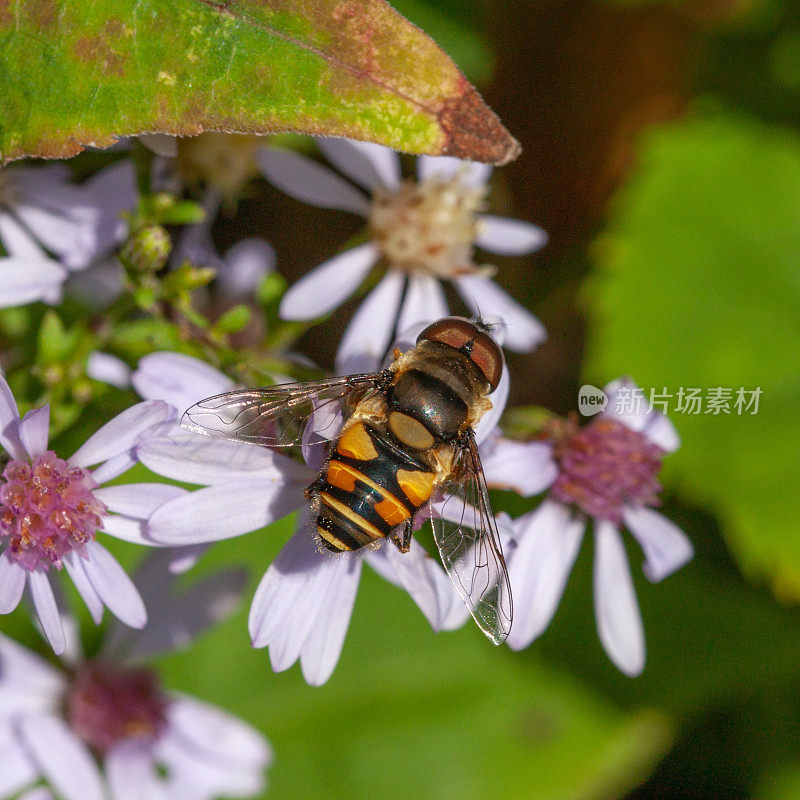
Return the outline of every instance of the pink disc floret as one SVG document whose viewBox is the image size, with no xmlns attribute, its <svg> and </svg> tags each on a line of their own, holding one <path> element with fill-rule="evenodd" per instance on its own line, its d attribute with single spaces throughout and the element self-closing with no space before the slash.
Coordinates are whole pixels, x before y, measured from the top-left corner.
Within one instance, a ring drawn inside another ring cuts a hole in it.
<svg viewBox="0 0 800 800">
<path fill-rule="evenodd" d="M 551 489 L 552 495 L 562 503 L 575 505 L 590 516 L 620 524 L 624 506 L 654 506 L 659 504 L 658 494 L 662 487 L 657 479 L 665 452 L 642 434 L 611 418 L 601 416 L 582 428 L 567 425 L 555 442 L 554 453 L 560 472 Z"/>
<path fill-rule="evenodd" d="M 105 505 L 94 497 L 93 490 L 98 486 L 88 471 L 57 457 L 53 451 L 47 451 L 29 463 L 12 459 L 3 471 L 0 486 L 0 541 L 7 540 L 6 553 L 30 571 L 40 567 L 47 569 L 51 564 L 61 569 L 63 557 L 73 550 L 80 550 L 88 541 L 92 540 L 106 510 Z"/>
</svg>

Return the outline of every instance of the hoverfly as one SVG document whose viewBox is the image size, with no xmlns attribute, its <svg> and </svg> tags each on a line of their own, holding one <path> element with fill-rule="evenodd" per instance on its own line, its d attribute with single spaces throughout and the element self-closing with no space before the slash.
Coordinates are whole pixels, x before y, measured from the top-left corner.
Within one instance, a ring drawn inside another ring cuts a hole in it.
<svg viewBox="0 0 800 800">
<path fill-rule="evenodd" d="M 315 529 L 321 544 L 332 552 L 354 551 L 387 538 L 403 552 L 409 551 L 415 519 L 433 502 L 438 510 L 430 515 L 434 538 L 447 573 L 480 628 L 496 644 L 503 643 L 511 628 L 512 600 L 505 562 L 473 430 L 480 418 L 493 406 L 488 397 L 497 387 L 503 370 L 503 356 L 484 322 L 449 316 L 429 325 L 418 335 L 415 346 L 405 353 L 395 349 L 393 362 L 380 372 L 228 392 L 199 402 L 184 412 L 182 427 L 204 435 L 275 447 L 308 446 L 315 443 L 325 447 L 326 460 L 316 480 L 305 491 L 316 517 Z"/>
</svg>

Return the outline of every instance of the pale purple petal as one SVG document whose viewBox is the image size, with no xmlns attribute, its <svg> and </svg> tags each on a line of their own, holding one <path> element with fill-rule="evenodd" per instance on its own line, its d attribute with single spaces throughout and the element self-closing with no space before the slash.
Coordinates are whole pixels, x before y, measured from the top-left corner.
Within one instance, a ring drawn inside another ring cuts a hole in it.
<svg viewBox="0 0 800 800">
<path fill-rule="evenodd" d="M 49 789 L 43 786 L 39 786 L 19 796 L 16 800 L 55 800 L 55 797 Z"/>
<path fill-rule="evenodd" d="M 105 504 L 110 511 L 131 517 L 144 519 L 150 516 L 157 508 L 170 500 L 186 494 L 187 490 L 173 485 L 154 483 L 144 483 L 140 484 L 128 484 L 99 488 L 94 491 L 95 497 Z"/>
<path fill-rule="evenodd" d="M 46 573 L 42 570 L 36 569 L 28 574 L 28 584 L 32 602 L 43 632 L 56 654 L 62 654 L 66 648 L 66 636 L 53 591 Z"/>
<path fill-rule="evenodd" d="M 99 625 L 102 620 L 104 609 L 103 602 L 95 589 L 84 568 L 84 559 L 74 551 L 67 554 L 62 561 L 78 592 L 84 601 L 95 623 Z"/>
<path fill-rule="evenodd" d="M 456 287 L 466 303 L 475 313 L 485 317 L 491 316 L 500 318 L 505 326 L 505 339 L 504 346 L 511 350 L 519 352 L 528 352 L 546 339 L 546 330 L 538 319 L 489 278 L 479 275 L 465 275 L 454 278 Z"/>
<path fill-rule="evenodd" d="M 337 560 L 335 567 L 337 574 L 329 586 L 323 603 L 303 645 L 300 655 L 302 674 L 310 686 L 321 686 L 329 679 L 340 657 L 352 613 L 360 577 L 362 561 L 360 556 L 353 554 L 343 554 L 334 556 Z"/>
<path fill-rule="evenodd" d="M 20 418 L 15 399 L 3 375 L 0 373 L 0 447 L 4 448 L 12 458 L 19 460 L 27 460 L 27 455 L 19 436 L 19 426 Z"/>
<path fill-rule="evenodd" d="M 569 509 L 551 500 L 546 500 L 533 512 L 517 520 L 514 526 L 518 532 L 517 546 L 508 556 L 508 569 L 514 600 L 514 620 L 507 642 L 513 650 L 525 648 L 548 627 L 562 595 L 579 550 L 585 526 L 584 520 L 573 515 Z"/>
<path fill-rule="evenodd" d="M 118 388 L 127 388 L 131 383 L 131 369 L 124 361 L 112 355 L 97 351 L 90 353 L 87 362 L 87 375 L 95 380 L 109 384 Z"/>
<path fill-rule="evenodd" d="M 480 420 L 475 427 L 475 438 L 477 443 L 481 444 L 495 431 L 506 406 L 510 389 L 510 374 L 508 368 L 504 363 L 500 381 L 490 396 L 492 407 Z"/>
<path fill-rule="evenodd" d="M 282 319 L 297 320 L 310 320 L 318 318 L 342 304 L 360 286 L 379 257 L 377 247 L 370 242 L 342 252 L 318 266 L 290 287 L 281 300 L 279 312 Z"/>
<path fill-rule="evenodd" d="M 445 180 L 460 176 L 462 182 L 469 186 L 477 188 L 487 183 L 493 170 L 490 164 L 462 160 L 451 156 L 428 156 L 422 155 L 417 160 L 417 175 L 421 181 L 435 176 L 441 179 Z"/>
<path fill-rule="evenodd" d="M 140 403 L 122 412 L 100 428 L 69 460 L 73 465 L 87 467 L 123 453 L 137 444 L 146 433 L 165 423 L 175 413 L 173 408 L 163 401 L 155 400 Z"/>
<path fill-rule="evenodd" d="M 169 546 L 150 537 L 147 532 L 147 521 L 118 514 L 113 514 L 104 517 L 102 521 L 102 531 L 114 538 L 135 544 L 152 547 L 164 547 Z"/>
<path fill-rule="evenodd" d="M 238 298 L 251 296 L 260 284 L 265 276 L 275 268 L 276 256 L 272 247 L 265 241 L 255 238 L 248 238 L 237 243 L 226 252 L 223 265 L 217 272 L 217 290 L 227 298 Z"/>
<path fill-rule="evenodd" d="M 487 482 L 490 486 L 514 491 L 525 497 L 530 497 L 540 493 L 550 486 L 558 475 L 558 468 L 553 457 L 552 445 L 545 442 L 521 442 L 498 438 L 497 441 L 487 440 L 481 451 L 482 464 Z"/>
<path fill-rule="evenodd" d="M 642 432 L 651 442 L 655 444 L 667 453 L 671 453 L 677 450 L 680 445 L 680 437 L 675 427 L 668 417 L 661 413 L 653 410 Z"/>
<path fill-rule="evenodd" d="M 422 273 L 418 273 L 410 276 L 397 327 L 397 331 L 403 331 L 420 322 L 430 323 L 448 315 L 447 302 L 440 282 L 432 276 Z"/>
<path fill-rule="evenodd" d="M 91 471 L 92 477 L 97 484 L 101 485 L 118 477 L 128 471 L 136 462 L 132 450 L 127 452 L 114 456 L 100 465 L 95 469 Z"/>
<path fill-rule="evenodd" d="M 397 153 L 383 145 L 367 142 L 361 142 L 340 138 L 320 137 L 316 139 L 317 144 L 329 161 L 352 180 L 371 192 L 381 188 L 393 189 L 400 185 L 400 163 Z"/>
<path fill-rule="evenodd" d="M 177 137 L 168 134 L 158 133 L 140 134 L 137 137 L 141 143 L 155 154 L 164 158 L 175 158 L 178 153 Z"/>
<path fill-rule="evenodd" d="M 200 360 L 184 354 L 169 352 L 156 352 L 141 358 L 132 376 L 132 383 L 139 395 L 148 400 L 165 400 L 181 412 L 198 401 L 231 390 L 235 384 L 220 371 Z"/>
<path fill-rule="evenodd" d="M 155 789 L 156 767 L 153 755 L 153 748 L 149 742 L 129 738 L 118 743 L 105 756 L 104 765 L 112 800 L 154 800 L 153 795 Z"/>
<path fill-rule="evenodd" d="M 0 614 L 8 614 L 16 608 L 22 596 L 26 582 L 27 570 L 9 556 L 7 552 L 1 552 L 0 557 Z"/>
<path fill-rule="evenodd" d="M 93 263 L 83 270 L 71 272 L 64 286 L 68 294 L 77 297 L 95 313 L 102 311 L 122 294 L 125 276 L 124 269 L 120 263 L 110 256 L 98 262 Z M 47 298 L 47 303 L 56 304 L 52 299 Z"/>
<path fill-rule="evenodd" d="M 20 732 L 27 748 L 32 754 L 41 772 L 63 800 L 105 800 L 99 771 L 91 754 L 61 719 L 53 715 L 32 715 L 21 718 L 19 724 Z"/>
<path fill-rule="evenodd" d="M 406 274 L 391 269 L 362 302 L 349 323 L 341 340 L 336 357 L 336 370 L 341 374 L 354 374 L 379 370 L 382 359 L 390 344 L 393 336 L 396 313 L 400 303 Z"/>
<path fill-rule="evenodd" d="M 38 771 L 30 755 L 18 738 L 14 730 L 5 722 L 0 722 L 0 798 L 14 797 L 18 792 L 36 781 L 38 777 Z"/>
<path fill-rule="evenodd" d="M 64 689 L 64 675 L 31 650 L 0 633 L 0 687 L 12 690 L 16 696 L 29 695 L 38 699 L 34 706 L 43 708 L 57 704 L 58 700 Z M 4 704 L 0 709 L 0 717 L 4 716 L 7 709 Z"/>
<path fill-rule="evenodd" d="M 69 268 L 79 268 L 87 265 L 86 257 L 92 237 L 92 221 L 89 215 L 77 206 L 78 194 L 73 194 L 69 199 L 56 196 L 51 186 L 48 201 L 52 201 L 51 205 L 65 203 L 64 207 L 59 209 L 48 208 L 38 205 L 16 204 L 14 210 L 16 215 L 23 224 L 46 249 L 54 254 Z M 40 203 L 44 198 L 40 196 L 36 200 Z M 75 192 L 75 187 L 70 187 L 70 193 Z"/>
<path fill-rule="evenodd" d="M 57 262 L 43 259 L 34 260 L 27 257 L 0 257 L 0 308 L 16 306 L 47 299 L 52 290 L 60 286 L 67 277 L 67 270 Z"/>
<path fill-rule="evenodd" d="M 680 439 L 676 430 L 670 420 L 665 415 L 649 407 L 649 399 L 631 378 L 619 378 L 603 387 L 609 401 L 602 415 L 616 420 L 645 436 L 668 453 L 675 451 L 680 446 Z"/>
<path fill-rule="evenodd" d="M 114 557 L 101 545 L 96 541 L 91 541 L 84 547 L 89 558 L 84 563 L 84 568 L 87 575 L 97 593 L 111 612 L 128 625 L 134 628 L 141 628 L 146 624 L 147 614 L 142 600 L 137 589 Z"/>
<path fill-rule="evenodd" d="M 175 575 L 179 575 L 183 574 L 191 569 L 197 564 L 208 549 L 209 545 L 205 544 L 199 544 L 170 549 L 171 556 L 169 567 L 171 574 Z"/>
<path fill-rule="evenodd" d="M 493 253 L 504 255 L 522 255 L 536 251 L 546 244 L 548 237 L 545 231 L 535 225 L 524 221 L 489 215 L 480 215 L 479 221 L 478 235 L 476 241 L 478 246 Z"/>
<path fill-rule="evenodd" d="M 8 213 L 0 212 L 0 240 L 9 255 L 32 261 L 48 261 L 47 256 L 45 252 L 22 226 Z"/>
<path fill-rule="evenodd" d="M 151 517 L 148 526 L 148 533 L 157 541 L 174 546 L 217 541 L 241 535 L 259 529 L 297 509 L 304 501 L 301 490 L 287 491 L 286 481 L 242 480 L 232 484 L 220 484 L 195 491 L 162 505 Z"/>
<path fill-rule="evenodd" d="M 368 213 L 369 205 L 366 195 L 329 169 L 318 164 L 312 160 L 295 152 L 273 148 L 260 148 L 256 157 L 261 172 L 269 181 L 292 197 L 315 206 L 349 211 L 364 216 Z"/>
<path fill-rule="evenodd" d="M 695 553 L 691 542 L 683 531 L 674 523 L 656 511 L 643 507 L 635 507 L 625 506 L 623 510 L 624 521 L 642 548 L 645 556 L 643 572 L 650 581 L 657 582 L 670 575 L 690 561 Z"/>
<path fill-rule="evenodd" d="M 189 483 L 211 485 L 252 479 L 308 484 L 312 478 L 302 465 L 269 449 L 238 442 L 207 438 L 191 433 L 180 432 L 168 437 L 151 439 L 139 446 L 135 452 L 142 463 L 155 473 L 171 479 Z"/>
<path fill-rule="evenodd" d="M 634 678 L 643 671 L 645 660 L 645 643 L 643 626 L 625 548 L 619 531 L 611 522 L 595 520 L 594 596 L 595 613 L 598 631 L 603 647 L 616 666 L 626 675 Z"/>
<path fill-rule="evenodd" d="M 43 454 L 47 449 L 49 433 L 49 404 L 40 408 L 29 411 L 22 419 L 19 426 L 19 437 L 31 460 Z"/>
</svg>

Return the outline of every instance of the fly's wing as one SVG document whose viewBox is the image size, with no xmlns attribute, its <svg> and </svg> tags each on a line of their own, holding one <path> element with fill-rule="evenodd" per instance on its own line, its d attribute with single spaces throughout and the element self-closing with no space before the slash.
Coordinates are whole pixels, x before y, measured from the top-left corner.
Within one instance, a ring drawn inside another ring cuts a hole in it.
<svg viewBox="0 0 800 800">
<path fill-rule="evenodd" d="M 431 522 L 434 536 L 444 566 L 456 590 L 466 604 L 477 624 L 494 644 L 500 645 L 507 637 L 511 627 L 513 611 L 510 585 L 497 527 L 491 505 L 474 435 L 470 434 L 468 443 L 460 452 L 457 467 L 458 477 L 444 487 L 444 496 L 434 503 Z"/>
<path fill-rule="evenodd" d="M 313 415 L 314 436 L 305 436 L 305 444 L 321 442 L 334 437 L 343 417 L 342 410 L 345 403 L 353 405 L 377 387 L 384 373 L 370 373 L 310 382 L 282 384 L 270 387 L 236 390 L 205 399 L 190 407 L 183 415 L 181 425 L 185 429 L 208 436 L 274 447 L 289 447 L 303 443 L 303 434 L 309 420 Z"/>
</svg>

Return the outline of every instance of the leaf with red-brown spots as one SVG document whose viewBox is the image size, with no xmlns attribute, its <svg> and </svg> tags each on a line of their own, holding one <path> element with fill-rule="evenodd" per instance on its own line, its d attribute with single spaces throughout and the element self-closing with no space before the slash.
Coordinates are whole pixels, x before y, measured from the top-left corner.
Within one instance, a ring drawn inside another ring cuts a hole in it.
<svg viewBox="0 0 800 800">
<path fill-rule="evenodd" d="M 381 143 L 407 152 L 451 155 L 500 164 L 516 157 L 518 145 L 449 58 L 427 36 L 381 0 L 175 0 L 169 3 L 149 0 L 0 0 L 0 101 L 4 112 L 0 121 L 0 159 L 4 162 L 27 156 L 68 157 L 87 145 L 108 146 L 120 135 L 157 132 L 186 136 L 209 130 L 264 134 L 285 131 L 344 136 Z"/>
</svg>

